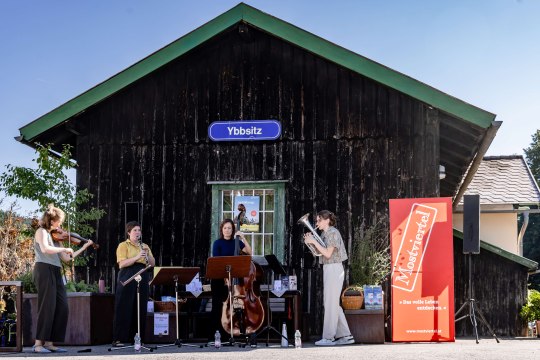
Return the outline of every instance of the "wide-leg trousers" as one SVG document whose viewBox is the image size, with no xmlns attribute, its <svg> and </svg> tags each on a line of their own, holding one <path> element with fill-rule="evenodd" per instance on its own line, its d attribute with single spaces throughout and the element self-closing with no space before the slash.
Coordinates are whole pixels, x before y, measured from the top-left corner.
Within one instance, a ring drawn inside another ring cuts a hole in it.
<svg viewBox="0 0 540 360">
<path fill-rule="evenodd" d="M 147 305 L 149 293 L 149 277 L 147 271 L 141 274 L 142 279 L 139 284 L 140 298 L 140 308 L 137 312 L 137 282 L 134 280 L 124 286 L 120 283 L 127 280 L 132 276 L 145 267 L 144 264 L 137 263 L 129 267 L 120 269 L 118 275 L 115 296 L 115 312 L 113 324 L 113 341 L 119 341 L 129 343 L 133 342 L 135 334 L 138 330 L 138 320 L 140 319 L 141 332 L 140 337 L 144 340 L 147 310 Z"/>
<path fill-rule="evenodd" d="M 45 263 L 38 262 L 34 264 L 33 275 L 33 279 L 37 289 L 37 318 L 36 339 L 41 341 L 64 342 L 69 314 L 67 295 L 65 287 L 62 278 L 60 267 Z"/>
<path fill-rule="evenodd" d="M 344 269 L 342 263 L 323 264 L 323 278 L 324 312 L 323 332 L 322 337 L 326 339 L 336 339 L 351 334 L 342 308 L 340 305 L 340 298 L 344 280 Z"/>
</svg>

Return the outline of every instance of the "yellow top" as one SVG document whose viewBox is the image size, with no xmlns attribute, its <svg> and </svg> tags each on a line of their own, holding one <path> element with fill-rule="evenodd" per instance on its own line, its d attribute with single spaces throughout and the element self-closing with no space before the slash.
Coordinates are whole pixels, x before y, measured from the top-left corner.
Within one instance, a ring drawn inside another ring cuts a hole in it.
<svg viewBox="0 0 540 360">
<path fill-rule="evenodd" d="M 139 254 L 141 250 L 139 245 L 134 245 L 128 238 L 125 242 L 120 243 L 116 251 L 117 263 L 121 262 L 123 260 L 135 257 Z M 148 245 L 143 243 L 143 248 L 147 250 L 148 257 L 153 256 L 152 252 Z M 135 262 L 137 263 L 147 264 L 144 257 Z"/>
</svg>

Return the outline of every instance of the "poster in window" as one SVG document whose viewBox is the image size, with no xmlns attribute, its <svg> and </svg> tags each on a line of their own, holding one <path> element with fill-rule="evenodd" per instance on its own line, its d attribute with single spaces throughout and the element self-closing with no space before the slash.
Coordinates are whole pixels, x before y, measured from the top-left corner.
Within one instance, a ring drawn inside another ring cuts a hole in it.
<svg viewBox="0 0 540 360">
<path fill-rule="evenodd" d="M 240 230 L 243 232 L 259 232 L 260 222 L 259 214 L 260 204 L 260 196 L 236 196 L 234 199 L 235 216 L 234 221 L 236 226 L 240 225 Z"/>
</svg>

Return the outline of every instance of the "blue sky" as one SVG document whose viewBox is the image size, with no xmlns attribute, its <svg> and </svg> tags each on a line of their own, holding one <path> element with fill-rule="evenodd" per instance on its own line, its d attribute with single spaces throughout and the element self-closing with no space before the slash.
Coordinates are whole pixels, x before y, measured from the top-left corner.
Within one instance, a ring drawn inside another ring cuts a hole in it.
<svg viewBox="0 0 540 360">
<path fill-rule="evenodd" d="M 279 18 L 483 109 L 495 113 L 503 123 L 487 155 L 522 154 L 532 141 L 531 136 L 540 126 L 540 0 L 424 0 L 339 0 L 329 1 L 307 0 L 247 0 L 246 3 Z M 15 141 L 19 128 L 32 121 L 233 7 L 239 1 L 219 0 L 87 0 L 0 0 L 0 127 L 0 172 L 5 171 L 5 165 L 33 166 L 34 150 Z M 21 213 L 35 208 L 35 204 L 19 201 Z M 0 208 L 6 208 L 12 199 L 5 199 Z"/>
</svg>

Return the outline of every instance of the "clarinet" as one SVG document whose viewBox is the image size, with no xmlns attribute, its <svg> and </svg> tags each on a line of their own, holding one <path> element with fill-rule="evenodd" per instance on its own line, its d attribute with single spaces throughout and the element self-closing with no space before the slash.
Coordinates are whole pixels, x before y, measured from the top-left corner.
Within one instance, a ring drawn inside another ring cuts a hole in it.
<svg viewBox="0 0 540 360">
<path fill-rule="evenodd" d="M 141 251 L 145 251 L 145 262 L 146 268 L 145 270 L 153 266 L 149 264 L 148 253 L 148 252 L 144 250 L 142 239 L 142 236 L 139 236 L 139 246 L 141 250 Z"/>
<path fill-rule="evenodd" d="M 137 281 L 141 281 L 141 276 L 139 276 L 153 266 L 149 264 L 148 254 L 146 251 L 145 260 L 145 265 L 146 265 L 144 269 L 142 269 L 125 281 L 120 281 L 123 286 L 124 286 L 130 282 L 134 279 Z M 142 236 L 139 236 L 138 241 L 141 251 L 144 251 L 142 240 Z M 139 280 L 137 280 L 138 276 Z"/>
</svg>

